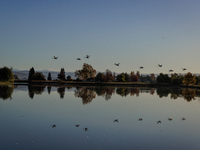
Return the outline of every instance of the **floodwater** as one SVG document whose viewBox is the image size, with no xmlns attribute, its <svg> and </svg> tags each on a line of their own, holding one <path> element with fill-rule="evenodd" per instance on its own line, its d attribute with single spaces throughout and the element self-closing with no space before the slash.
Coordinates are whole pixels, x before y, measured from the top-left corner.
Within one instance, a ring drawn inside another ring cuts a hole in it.
<svg viewBox="0 0 200 150">
<path fill-rule="evenodd" d="M 193 150 L 200 149 L 200 89 L 194 89 L 167 88 L 127 87 L 78 87 L 34 86 L 21 85 L 19 86 L 0 86 L 0 149 L 5 150 L 9 149 L 12 150 L 56 150 L 75 150 L 79 149 L 96 150 L 129 150 L 167 149 L 173 150 L 182 149 L 191 149 Z"/>
</svg>

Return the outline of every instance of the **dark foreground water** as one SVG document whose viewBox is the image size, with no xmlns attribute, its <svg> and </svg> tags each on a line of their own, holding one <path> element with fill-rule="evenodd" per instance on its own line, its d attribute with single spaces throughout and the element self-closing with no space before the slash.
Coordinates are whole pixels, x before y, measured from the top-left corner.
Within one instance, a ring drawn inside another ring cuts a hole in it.
<svg viewBox="0 0 200 150">
<path fill-rule="evenodd" d="M 4 150 L 8 149 L 19 150 L 77 150 L 81 149 L 94 150 L 105 150 L 110 149 L 114 150 L 153 149 L 168 149 L 172 150 L 183 149 L 190 149 L 195 150 L 200 149 L 200 90 L 194 89 L 150 88 L 103 87 L 67 87 L 27 86 L 20 86 L 0 87 L 0 149 Z"/>
</svg>

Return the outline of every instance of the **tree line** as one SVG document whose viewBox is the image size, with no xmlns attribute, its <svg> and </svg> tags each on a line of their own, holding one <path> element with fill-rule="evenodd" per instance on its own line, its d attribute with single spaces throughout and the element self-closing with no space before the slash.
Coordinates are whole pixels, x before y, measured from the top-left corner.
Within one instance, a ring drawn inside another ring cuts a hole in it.
<svg viewBox="0 0 200 150">
<path fill-rule="evenodd" d="M 200 76 L 196 76 L 196 75 L 189 72 L 188 73 L 184 75 L 175 73 L 170 75 L 161 73 L 156 77 L 154 73 L 152 73 L 148 75 L 142 75 L 138 70 L 135 74 L 134 70 L 129 73 L 121 73 L 116 75 L 116 73 L 108 69 L 107 68 L 105 72 L 97 72 L 90 64 L 84 63 L 82 69 L 74 71 L 76 79 L 72 79 L 71 76 L 65 76 L 65 72 L 64 68 L 61 68 L 60 72 L 58 73 L 57 78 L 58 80 L 71 81 L 75 80 L 76 81 L 85 81 L 106 82 L 145 82 L 149 83 L 168 84 L 173 84 L 177 85 L 184 84 L 188 86 L 190 84 L 200 84 Z M 15 78 L 16 80 L 18 77 L 12 73 L 12 68 L 2 67 L 4 68 L 0 68 L 0 81 L 6 81 L 13 82 Z M 33 67 L 29 69 L 28 80 L 30 82 L 34 80 L 47 80 L 51 81 L 52 80 L 51 73 L 48 74 L 47 79 L 45 77 L 42 72 L 35 72 L 35 71 Z"/>
</svg>

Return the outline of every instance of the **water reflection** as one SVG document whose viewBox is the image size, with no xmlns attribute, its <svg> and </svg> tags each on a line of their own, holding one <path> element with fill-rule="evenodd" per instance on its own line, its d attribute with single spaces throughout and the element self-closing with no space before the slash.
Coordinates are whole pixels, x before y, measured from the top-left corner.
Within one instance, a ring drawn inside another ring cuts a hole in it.
<svg viewBox="0 0 200 150">
<path fill-rule="evenodd" d="M 11 98 L 14 88 L 13 84 L 12 86 L 8 86 L 6 85 L 4 86 L 0 86 L 0 98 L 4 100 L 7 100 L 8 98 L 12 99 L 12 96 Z"/>
<path fill-rule="evenodd" d="M 139 97 L 139 95 L 145 93 L 149 93 L 150 95 L 154 95 L 154 93 L 158 93 L 156 94 L 161 98 L 166 97 L 170 97 L 170 98 L 175 100 L 178 98 L 182 98 L 189 102 L 196 99 L 196 97 L 200 97 L 200 89 L 178 88 L 161 87 L 157 88 L 137 87 L 111 87 L 113 86 L 107 87 L 87 87 L 79 86 L 81 87 L 65 86 L 61 86 L 55 87 L 57 86 L 33 85 L 28 85 L 28 90 L 28 94 L 31 99 L 33 99 L 35 94 L 40 94 L 40 95 L 47 89 L 48 94 L 51 94 L 51 91 L 56 89 L 57 93 L 60 95 L 60 99 L 64 99 L 65 94 L 65 90 L 74 91 L 74 96 L 82 99 L 82 104 L 87 104 L 91 102 L 96 96 L 100 96 L 104 97 L 105 100 L 109 100 L 111 99 L 113 94 L 115 94 L 119 95 L 123 97 L 130 96 L 134 96 Z M 0 98 L 4 100 L 10 98 L 10 100 L 14 89 L 20 88 L 20 86 L 0 86 Z M 25 88 L 24 88 L 26 92 L 27 89 Z"/>
<path fill-rule="evenodd" d="M 82 100 L 83 105 L 86 104 L 90 103 L 95 97 L 96 99 L 96 94 L 94 88 L 79 87 L 78 86 L 74 92 L 76 93 L 74 93 L 75 97 L 79 97 L 83 99 Z"/>
<path fill-rule="evenodd" d="M 31 99 L 33 99 L 35 94 L 40 95 L 43 93 L 46 87 L 45 85 L 28 85 L 28 94 Z"/>
<path fill-rule="evenodd" d="M 59 93 L 60 97 L 60 99 L 63 99 L 65 94 L 65 87 L 58 87 L 57 92 Z"/>
</svg>

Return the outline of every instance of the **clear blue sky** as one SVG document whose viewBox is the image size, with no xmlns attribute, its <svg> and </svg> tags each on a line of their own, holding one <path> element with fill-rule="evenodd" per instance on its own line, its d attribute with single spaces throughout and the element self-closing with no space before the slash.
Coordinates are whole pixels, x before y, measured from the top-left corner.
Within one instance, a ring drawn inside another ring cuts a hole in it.
<svg viewBox="0 0 200 150">
<path fill-rule="evenodd" d="M 65 72 L 78 70 L 82 68 L 83 63 L 87 63 L 91 65 L 98 71 L 104 72 L 107 69 L 117 73 L 135 71 L 139 70 L 139 65 L 145 68 L 140 73 L 168 73 L 168 69 L 173 69 L 177 73 L 183 73 L 182 68 L 187 68 L 187 72 L 200 73 L 200 0 L 103 0 L 34 0 L 30 1 L 24 0 L 0 0 L 0 67 L 7 66 L 15 69 L 28 70 L 33 67 L 37 70 L 47 69 L 60 71 L 61 68 L 65 68 Z M 53 55 L 58 56 L 58 60 L 51 59 Z M 84 58 L 87 54 L 91 56 L 89 59 Z M 163 64 L 162 68 L 157 67 L 158 64 Z M 114 63 L 120 63 L 119 67 L 115 66 Z M 75 60 L 79 57 L 81 61 Z"/>
</svg>

